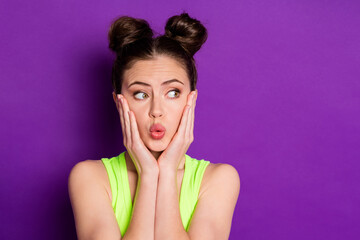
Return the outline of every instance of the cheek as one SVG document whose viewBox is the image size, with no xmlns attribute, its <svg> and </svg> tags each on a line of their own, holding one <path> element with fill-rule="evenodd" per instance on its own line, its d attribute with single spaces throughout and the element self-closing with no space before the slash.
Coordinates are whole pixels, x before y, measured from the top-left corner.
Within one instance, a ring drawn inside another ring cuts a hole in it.
<svg viewBox="0 0 360 240">
<path fill-rule="evenodd" d="M 181 118 L 182 120 L 183 113 L 185 106 L 185 104 L 181 105 L 180 104 L 178 105 L 174 108 L 173 109 L 173 115 L 172 113 L 173 119 L 172 119 L 176 124 L 175 128 L 176 126 L 176 129 L 181 122 Z"/>
<path fill-rule="evenodd" d="M 137 110 L 133 111 L 135 110 L 132 110 L 134 113 L 136 120 L 139 130 L 140 130 L 141 124 L 144 123 L 145 117 L 144 119 L 144 114 L 145 112 L 138 109 Z"/>
<path fill-rule="evenodd" d="M 137 126 L 140 137 L 142 139 L 146 138 L 146 137 L 148 134 L 148 128 L 149 126 L 147 125 L 148 121 L 148 119 L 146 115 L 145 111 L 140 111 L 142 110 L 137 109 L 137 111 L 133 111 L 136 118 Z"/>
<path fill-rule="evenodd" d="M 140 108 L 139 106 L 131 105 L 129 103 L 129 109 L 134 113 L 136 122 L 137 122 L 138 131 L 141 133 L 145 130 L 142 129 L 146 126 L 143 126 L 146 120 L 146 113 L 145 109 Z"/>
</svg>

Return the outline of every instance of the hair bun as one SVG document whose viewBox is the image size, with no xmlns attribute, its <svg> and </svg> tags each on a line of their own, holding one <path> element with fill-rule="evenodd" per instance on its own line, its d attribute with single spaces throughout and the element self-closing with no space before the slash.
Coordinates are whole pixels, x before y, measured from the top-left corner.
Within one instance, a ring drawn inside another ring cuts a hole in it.
<svg viewBox="0 0 360 240">
<path fill-rule="evenodd" d="M 113 51 L 120 55 L 124 47 L 141 39 L 146 38 L 152 38 L 153 32 L 149 26 L 148 22 L 142 19 L 133 18 L 128 16 L 122 16 L 114 21 L 111 26 L 109 30 L 108 36 L 109 40 L 109 48 Z"/>
<path fill-rule="evenodd" d="M 207 31 L 205 27 L 199 21 L 195 19 L 190 17 L 187 13 L 183 13 L 180 15 L 176 15 L 168 19 L 165 28 L 165 34 L 166 36 L 179 42 L 182 47 L 192 56 L 200 49 L 207 39 Z"/>
</svg>

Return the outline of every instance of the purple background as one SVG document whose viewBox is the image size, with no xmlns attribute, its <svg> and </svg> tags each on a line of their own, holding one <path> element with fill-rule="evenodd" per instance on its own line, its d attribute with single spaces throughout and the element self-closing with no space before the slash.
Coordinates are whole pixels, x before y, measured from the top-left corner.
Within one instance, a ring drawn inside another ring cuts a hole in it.
<svg viewBox="0 0 360 240">
<path fill-rule="evenodd" d="M 195 122 L 195 140 L 187 154 L 216 163 L 229 163 L 238 169 L 241 180 L 241 191 L 234 215 L 230 239 L 317 239 L 358 239 L 359 235 L 360 105 L 360 5 L 359 1 L 324 0 L 290 1 L 249 0 L 243 1 L 129 1 L 12 1 L 0 2 L 0 67 L 1 115 L 0 136 L 1 166 L 0 239 L 76 239 L 75 227 L 67 188 L 67 178 L 72 167 L 79 161 L 114 156 L 124 151 L 119 120 L 111 93 L 111 68 L 113 56 L 108 49 L 107 31 L 112 20 L 122 14 L 146 19 L 156 32 L 163 33 L 166 19 L 184 10 L 204 23 L 209 33 L 208 41 L 196 55 L 199 75 L 198 89 L 199 93 Z"/>
</svg>

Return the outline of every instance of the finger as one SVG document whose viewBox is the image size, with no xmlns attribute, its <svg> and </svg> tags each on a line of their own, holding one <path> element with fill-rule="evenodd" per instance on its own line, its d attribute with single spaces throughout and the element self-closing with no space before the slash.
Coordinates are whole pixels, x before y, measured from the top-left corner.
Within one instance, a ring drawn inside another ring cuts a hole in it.
<svg viewBox="0 0 360 240">
<path fill-rule="evenodd" d="M 124 128 L 125 129 L 124 123 L 123 108 L 122 103 L 121 94 L 119 94 L 118 97 L 120 103 L 118 103 L 119 114 L 120 116 L 121 127 L 122 131 L 123 139 L 125 139 L 126 135 L 125 136 L 125 132 Z"/>
<path fill-rule="evenodd" d="M 180 124 L 183 124 L 183 127 L 181 131 L 179 131 L 183 137 L 187 137 L 189 133 L 188 127 L 188 122 L 189 115 L 191 111 L 191 109 L 194 91 L 191 91 L 188 96 L 187 101 L 187 105 L 188 109 L 185 111 L 183 117 L 186 119 Z"/>
<path fill-rule="evenodd" d="M 196 95 L 194 97 L 194 103 L 192 112 L 191 123 L 190 136 L 193 141 L 194 136 L 193 138 L 194 135 L 193 132 L 194 126 L 195 112 L 196 102 L 197 96 L 197 92 Z"/>
<path fill-rule="evenodd" d="M 129 110 L 128 103 L 125 97 L 123 97 L 123 103 L 124 115 L 125 128 L 127 143 L 130 143 L 131 139 L 130 121 L 129 114 Z"/>
<path fill-rule="evenodd" d="M 178 134 L 183 137 L 185 137 L 186 124 L 187 124 L 188 115 L 190 107 L 189 105 L 186 105 L 183 112 L 180 124 L 178 130 Z"/>
<path fill-rule="evenodd" d="M 194 91 L 191 91 L 188 96 L 187 101 L 187 105 L 190 105 L 191 107 L 192 103 L 192 97 L 194 93 Z"/>
<path fill-rule="evenodd" d="M 192 120 L 194 105 L 194 98 L 195 100 L 194 92 L 191 96 L 191 107 L 188 113 L 187 120 L 186 133 L 185 133 L 189 140 L 191 137 L 191 132 Z"/>
<path fill-rule="evenodd" d="M 198 94 L 198 91 L 196 89 L 195 100 L 195 107 L 196 105 L 197 98 Z"/>
<path fill-rule="evenodd" d="M 189 139 L 190 139 L 190 135 L 191 123 L 191 119 L 192 111 L 193 107 L 190 107 L 190 108 L 187 115 L 187 119 L 185 132 L 185 136 Z"/>
</svg>

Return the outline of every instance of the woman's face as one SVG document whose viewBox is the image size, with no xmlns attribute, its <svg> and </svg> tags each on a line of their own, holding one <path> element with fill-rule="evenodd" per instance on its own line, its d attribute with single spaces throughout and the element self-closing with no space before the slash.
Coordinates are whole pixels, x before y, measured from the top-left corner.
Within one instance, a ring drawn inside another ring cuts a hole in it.
<svg viewBox="0 0 360 240">
<path fill-rule="evenodd" d="M 172 139 L 178 128 L 187 99 L 190 92 L 190 83 L 185 71 L 177 61 L 167 56 L 158 56 L 151 60 L 139 60 L 129 69 L 124 72 L 122 87 L 122 93 L 128 102 L 130 110 L 134 112 L 137 122 L 139 134 L 145 145 L 152 153 L 164 151 Z M 166 128 L 164 136 L 160 139 L 154 139 L 151 134 L 150 128 L 154 123 L 159 123 Z"/>
</svg>

